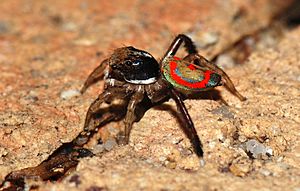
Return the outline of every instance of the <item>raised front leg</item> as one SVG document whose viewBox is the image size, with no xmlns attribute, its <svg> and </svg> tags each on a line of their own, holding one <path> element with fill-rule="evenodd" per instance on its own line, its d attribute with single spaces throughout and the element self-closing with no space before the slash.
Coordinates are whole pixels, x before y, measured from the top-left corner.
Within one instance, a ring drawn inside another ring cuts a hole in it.
<svg viewBox="0 0 300 191">
<path fill-rule="evenodd" d="M 108 64 L 108 59 L 107 59 L 103 61 L 102 62 L 97 68 L 94 69 L 94 70 L 88 77 L 83 86 L 81 90 L 80 91 L 82 94 L 86 91 L 88 87 L 100 80 L 104 75 L 104 71 L 106 67 Z"/>
<path fill-rule="evenodd" d="M 92 118 L 91 121 L 92 124 L 91 127 L 87 128 L 76 137 L 73 141 L 73 145 L 77 147 L 80 147 L 87 143 L 89 139 L 92 135 L 98 131 L 99 127 L 109 122 L 114 120 L 118 120 L 121 116 L 118 116 L 122 114 L 120 114 L 115 112 L 109 111 L 105 113 L 101 113 L 101 116 L 97 119 Z"/>
<path fill-rule="evenodd" d="M 111 99 L 111 92 L 107 91 L 99 95 L 99 96 L 90 106 L 86 115 L 84 127 L 83 131 L 81 132 L 73 142 L 75 146 L 81 146 L 85 144 L 88 140 L 92 131 L 97 127 L 94 124 L 91 128 L 90 124 L 92 117 L 96 112 L 100 110 L 100 107 L 104 101 Z M 108 115 L 106 117 L 110 118 L 113 116 Z"/>
<path fill-rule="evenodd" d="M 176 53 L 180 47 L 183 42 L 184 44 L 184 46 L 188 54 L 197 54 L 198 52 L 196 46 L 194 45 L 192 40 L 187 36 L 183 34 L 179 34 L 173 41 L 172 43 L 165 54 L 162 60 L 163 62 L 164 60 L 164 59 L 169 57 L 172 56 L 172 57 L 175 56 Z"/>
<path fill-rule="evenodd" d="M 110 89 L 99 95 L 99 96 L 90 106 L 86 115 L 86 117 L 83 131 L 81 132 L 73 142 L 74 145 L 80 147 L 87 143 L 87 142 L 92 134 L 97 131 L 100 126 L 113 120 L 119 120 L 123 118 L 125 116 L 126 112 L 126 102 L 122 103 L 119 104 L 121 105 L 111 105 L 107 108 L 103 108 L 101 107 L 103 103 L 104 102 L 109 104 L 115 99 L 124 99 L 132 94 L 131 91 L 127 91 L 125 86 L 124 88 L 120 87 L 120 88 L 116 87 L 116 89 Z"/>
<path fill-rule="evenodd" d="M 198 157 L 203 157 L 202 143 L 201 142 L 198 136 L 192 120 L 180 96 L 180 94 L 173 89 L 170 90 L 170 95 L 175 101 L 180 115 L 185 125 L 184 128 L 185 132 L 190 140 L 194 149 L 194 150 Z"/>
</svg>

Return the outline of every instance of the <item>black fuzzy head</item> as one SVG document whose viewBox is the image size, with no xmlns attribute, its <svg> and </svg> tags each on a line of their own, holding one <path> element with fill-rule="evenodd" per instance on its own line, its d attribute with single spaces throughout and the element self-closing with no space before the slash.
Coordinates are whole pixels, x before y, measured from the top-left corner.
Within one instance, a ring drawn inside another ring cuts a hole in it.
<svg viewBox="0 0 300 191">
<path fill-rule="evenodd" d="M 124 80 L 130 83 L 137 84 L 150 84 L 156 82 L 156 81 L 160 74 L 160 68 L 158 63 L 151 54 L 145 51 L 141 50 L 135 48 L 130 46 L 131 47 L 127 47 L 116 49 L 112 56 L 110 60 L 110 65 L 111 69 L 110 76 L 116 78 L 120 80 Z"/>
</svg>

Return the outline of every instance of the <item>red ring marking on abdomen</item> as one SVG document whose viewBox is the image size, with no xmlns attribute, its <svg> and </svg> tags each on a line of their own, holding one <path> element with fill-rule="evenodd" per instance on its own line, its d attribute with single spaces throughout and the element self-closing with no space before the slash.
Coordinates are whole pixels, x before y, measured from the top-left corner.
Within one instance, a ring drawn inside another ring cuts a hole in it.
<svg viewBox="0 0 300 191">
<path fill-rule="evenodd" d="M 191 70 L 195 70 L 196 68 L 193 64 L 189 64 L 187 67 Z M 176 60 L 181 60 L 181 58 L 174 56 L 173 59 Z"/>
<path fill-rule="evenodd" d="M 201 88 L 205 88 L 207 84 L 210 79 L 210 74 L 213 73 L 209 70 L 206 70 L 204 73 L 204 79 L 202 81 L 193 83 L 187 81 L 183 79 L 178 75 L 177 75 L 175 71 L 177 67 L 177 63 L 175 61 L 171 61 L 170 64 L 170 72 L 172 79 L 173 79 L 179 84 L 189 88 L 197 89 Z M 179 60 L 179 58 L 175 57 L 174 58 L 175 60 Z"/>
</svg>

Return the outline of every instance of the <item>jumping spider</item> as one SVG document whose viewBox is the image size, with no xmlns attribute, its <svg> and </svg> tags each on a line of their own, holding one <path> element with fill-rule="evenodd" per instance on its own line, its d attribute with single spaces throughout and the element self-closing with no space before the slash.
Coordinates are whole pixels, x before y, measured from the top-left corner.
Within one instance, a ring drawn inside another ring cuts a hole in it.
<svg viewBox="0 0 300 191">
<path fill-rule="evenodd" d="M 87 142 L 92 132 L 97 131 L 100 124 L 105 121 L 119 120 L 124 117 L 125 131 L 120 134 L 119 139 L 123 144 L 127 144 L 129 140 L 129 136 L 133 123 L 139 121 L 147 110 L 155 105 L 162 103 L 172 98 L 176 103 L 179 114 L 185 125 L 184 129 L 193 146 L 194 150 L 199 157 L 203 157 L 202 145 L 196 131 L 192 120 L 184 104 L 182 97 L 189 94 L 193 94 L 208 90 L 220 85 L 224 85 L 228 90 L 242 101 L 246 100 L 235 88 L 232 82 L 228 76 L 224 71 L 201 56 L 190 38 L 183 34 L 179 34 L 174 40 L 169 48 L 160 62 L 157 62 L 153 56 L 145 51 L 137 49 L 131 46 L 116 49 L 110 57 L 106 59 L 89 75 L 80 93 L 84 93 L 89 86 L 98 81 L 104 77 L 105 83 L 104 92 L 100 94 L 96 100 L 91 104 L 87 112 L 83 131 L 74 141 L 75 145 L 81 146 Z M 110 104 L 117 99 L 123 101 L 119 110 L 113 108 L 103 113 L 99 116 L 100 107 L 103 103 Z M 176 53 L 183 42 L 188 55 L 182 59 L 175 56 Z"/>
<path fill-rule="evenodd" d="M 147 110 L 156 105 L 163 103 L 171 98 L 175 100 L 179 114 L 185 124 L 184 130 L 191 142 L 195 152 L 199 157 L 203 157 L 202 145 L 196 131 L 192 120 L 184 104 L 183 99 L 188 95 L 197 93 L 208 90 L 220 85 L 224 85 L 228 90 L 242 101 L 246 99 L 235 88 L 231 80 L 224 71 L 198 54 L 197 50 L 190 38 L 182 34 L 176 37 L 161 61 L 158 62 L 148 53 L 130 46 L 121 48 L 115 50 L 111 57 L 103 61 L 89 76 L 83 86 L 81 93 L 84 93 L 88 87 L 99 80 L 104 76 L 105 82 L 104 92 L 91 104 L 86 115 L 84 129 L 72 143 L 67 143 L 63 145 L 58 149 L 45 161 L 36 167 L 22 169 L 12 172 L 6 176 L 5 180 L 10 182 L 23 190 L 25 185 L 24 178 L 38 176 L 44 180 L 56 180 L 64 176 L 66 172 L 75 167 L 78 163 L 78 159 L 84 157 L 93 155 L 89 150 L 82 148 L 89 138 L 103 123 L 107 123 L 114 120 L 119 120 L 125 117 L 125 130 L 119 138 L 121 143 L 128 143 L 130 131 L 134 122 L 139 121 Z M 182 59 L 175 56 L 176 53 L 183 42 L 188 55 Z M 100 106 L 105 103 L 110 106 L 108 110 L 103 110 Z M 118 106 L 114 104 L 114 100 L 122 100 Z"/>
</svg>

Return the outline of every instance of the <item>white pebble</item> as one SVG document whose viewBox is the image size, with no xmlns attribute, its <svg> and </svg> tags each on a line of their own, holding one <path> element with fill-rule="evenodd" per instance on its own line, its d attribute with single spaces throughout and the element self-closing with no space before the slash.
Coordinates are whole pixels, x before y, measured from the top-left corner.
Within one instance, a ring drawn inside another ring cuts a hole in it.
<svg viewBox="0 0 300 191">
<path fill-rule="evenodd" d="M 219 38 L 219 37 L 218 33 L 214 32 L 204 32 L 206 33 L 202 33 L 202 35 L 200 37 L 199 41 L 196 42 L 196 43 L 199 47 L 204 48 L 208 46 L 212 45 L 218 42 Z"/>
<path fill-rule="evenodd" d="M 205 161 L 202 157 L 199 161 L 200 167 L 204 167 L 205 165 Z"/>
<path fill-rule="evenodd" d="M 222 54 L 218 56 L 216 61 L 216 65 L 220 66 L 222 68 L 232 68 L 236 64 L 234 60 L 230 55 L 226 54 Z"/>
<path fill-rule="evenodd" d="M 104 151 L 104 147 L 103 144 L 96 144 L 98 145 L 94 146 L 93 151 L 94 154 L 98 154 L 103 152 Z"/>
<path fill-rule="evenodd" d="M 246 151 L 252 153 L 252 154 L 254 158 L 258 158 L 260 155 L 264 155 L 269 154 L 267 155 L 271 156 L 273 151 L 271 150 L 273 149 L 264 146 L 264 145 L 253 139 L 252 139 L 246 142 Z"/>
<path fill-rule="evenodd" d="M 61 92 L 60 97 L 60 98 L 66 100 L 76 96 L 79 96 L 80 94 L 81 93 L 77 90 L 68 90 Z"/>
<path fill-rule="evenodd" d="M 266 148 L 266 154 L 269 154 L 267 155 L 272 156 L 273 154 L 273 150 L 270 148 Z"/>
<path fill-rule="evenodd" d="M 265 176 L 269 176 L 273 173 L 268 170 L 264 169 L 260 169 L 259 172 Z"/>
</svg>

